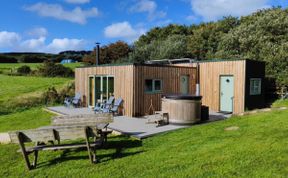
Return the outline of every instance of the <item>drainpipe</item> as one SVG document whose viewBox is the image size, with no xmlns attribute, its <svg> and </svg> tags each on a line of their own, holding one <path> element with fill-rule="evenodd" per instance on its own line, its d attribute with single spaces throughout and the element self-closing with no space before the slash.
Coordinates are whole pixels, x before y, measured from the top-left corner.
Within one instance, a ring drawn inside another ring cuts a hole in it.
<svg viewBox="0 0 288 178">
<path fill-rule="evenodd" d="M 96 60 L 95 64 L 98 65 L 99 65 L 100 53 L 100 43 L 98 42 L 96 42 Z"/>
<path fill-rule="evenodd" d="M 200 70 L 200 66 L 198 61 L 196 64 L 197 73 L 196 74 L 196 91 L 195 95 L 198 96 L 200 96 L 200 75 L 199 74 Z"/>
</svg>

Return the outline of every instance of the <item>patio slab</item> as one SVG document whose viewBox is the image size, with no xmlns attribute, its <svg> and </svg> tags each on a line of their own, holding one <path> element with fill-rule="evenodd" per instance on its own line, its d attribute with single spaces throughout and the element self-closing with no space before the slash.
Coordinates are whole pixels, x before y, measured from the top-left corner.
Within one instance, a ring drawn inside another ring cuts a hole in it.
<svg viewBox="0 0 288 178">
<path fill-rule="evenodd" d="M 110 124 L 109 125 L 108 127 L 113 130 L 120 132 L 123 134 L 128 135 L 135 137 L 139 139 L 143 139 L 161 133 L 175 130 L 188 127 L 190 126 L 176 125 L 170 125 L 172 124 L 157 127 L 157 124 L 147 124 L 147 119 L 141 118 L 134 118 L 123 116 L 119 116 L 114 118 L 114 122 Z"/>
<path fill-rule="evenodd" d="M 77 108 L 61 106 L 57 106 L 53 107 L 47 107 L 46 109 L 50 112 L 52 112 L 58 115 L 68 115 L 72 116 L 75 115 L 88 114 L 92 114 L 94 113 L 92 109 L 90 108 L 85 107 L 83 108 Z"/>
<path fill-rule="evenodd" d="M 116 116 L 118 117 L 114 117 L 114 122 L 109 124 L 108 128 L 109 128 L 116 131 L 126 135 L 129 135 L 136 138 L 141 139 L 145 138 L 161 133 L 175 130 L 183 128 L 191 127 L 191 125 L 173 125 L 171 124 L 158 127 L 157 128 L 157 124 L 147 124 L 147 119 L 142 118 L 138 118 L 123 116 Z M 88 114 L 92 114 L 94 113 L 91 108 L 69 108 L 62 106 L 59 106 L 55 107 L 49 107 L 46 109 L 57 114 L 62 115 L 73 115 Z M 209 116 L 209 122 L 220 120 L 222 120 L 230 117 L 232 115 L 227 115 L 210 111 Z"/>
</svg>

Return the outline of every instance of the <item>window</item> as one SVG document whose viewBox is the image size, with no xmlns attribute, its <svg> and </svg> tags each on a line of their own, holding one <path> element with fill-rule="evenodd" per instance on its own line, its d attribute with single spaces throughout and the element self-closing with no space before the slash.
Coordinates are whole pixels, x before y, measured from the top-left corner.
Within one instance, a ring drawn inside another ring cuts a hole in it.
<svg viewBox="0 0 288 178">
<path fill-rule="evenodd" d="M 260 95 L 261 93 L 261 79 L 259 78 L 251 78 L 250 81 L 250 95 Z"/>
<path fill-rule="evenodd" d="M 162 80 L 158 79 L 146 79 L 145 82 L 145 92 L 161 92 L 162 90 Z"/>
<path fill-rule="evenodd" d="M 161 80 L 154 80 L 154 91 L 161 91 L 162 89 L 162 84 Z"/>
</svg>

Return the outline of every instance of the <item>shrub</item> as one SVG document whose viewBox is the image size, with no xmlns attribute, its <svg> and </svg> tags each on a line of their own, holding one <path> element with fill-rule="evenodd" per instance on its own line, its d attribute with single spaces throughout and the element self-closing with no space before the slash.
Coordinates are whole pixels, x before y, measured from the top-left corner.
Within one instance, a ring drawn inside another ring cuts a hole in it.
<svg viewBox="0 0 288 178">
<path fill-rule="evenodd" d="M 74 75 L 74 74 L 73 70 L 64 66 L 60 64 L 56 64 L 52 62 L 46 61 L 45 61 L 42 66 L 41 65 L 38 69 L 38 74 L 45 77 L 73 77 Z"/>
<path fill-rule="evenodd" d="M 59 91 L 58 89 L 58 91 L 53 87 L 48 88 L 48 90 L 43 93 L 41 98 L 42 98 L 43 103 L 47 105 L 62 104 L 63 104 L 65 98 L 67 97 L 74 96 L 75 92 L 75 85 L 74 83 L 70 83 Z"/>
<path fill-rule="evenodd" d="M 70 97 L 75 95 L 75 83 L 73 82 L 74 83 L 69 83 L 69 84 L 59 91 L 59 98 L 60 102 L 63 102 L 66 97 Z"/>
<path fill-rule="evenodd" d="M 30 73 L 31 72 L 31 68 L 29 66 L 25 65 L 22 66 L 17 69 L 17 73 L 22 75 L 26 75 Z"/>
<path fill-rule="evenodd" d="M 57 91 L 54 87 L 49 87 L 51 88 L 47 88 L 49 89 L 43 93 L 42 96 L 43 101 L 46 105 L 49 104 L 55 104 L 60 102 L 59 95 Z"/>
</svg>

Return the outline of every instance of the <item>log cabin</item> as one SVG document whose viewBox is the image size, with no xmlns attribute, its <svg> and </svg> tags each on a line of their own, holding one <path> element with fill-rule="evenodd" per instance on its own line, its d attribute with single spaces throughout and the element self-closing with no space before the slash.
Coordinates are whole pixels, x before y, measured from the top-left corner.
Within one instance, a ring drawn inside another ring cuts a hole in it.
<svg viewBox="0 0 288 178">
<path fill-rule="evenodd" d="M 199 83 L 200 88 L 199 92 L 202 97 L 202 104 L 207 106 L 214 111 L 238 114 L 243 112 L 247 109 L 260 108 L 264 106 L 264 91 L 265 63 L 251 60 L 218 60 L 196 61 L 189 60 L 189 63 L 166 64 L 167 62 L 163 64 L 153 64 L 153 62 L 148 64 L 126 64 L 104 65 L 81 67 L 75 68 L 75 92 L 81 93 L 83 106 L 93 108 L 96 103 L 106 101 L 112 94 L 116 98 L 121 97 L 124 101 L 122 108 L 123 115 L 133 117 L 142 116 L 149 113 L 152 105 L 154 110 L 161 110 L 161 95 L 166 94 L 184 94 L 195 95 L 196 91 L 196 83 Z"/>
</svg>

